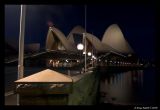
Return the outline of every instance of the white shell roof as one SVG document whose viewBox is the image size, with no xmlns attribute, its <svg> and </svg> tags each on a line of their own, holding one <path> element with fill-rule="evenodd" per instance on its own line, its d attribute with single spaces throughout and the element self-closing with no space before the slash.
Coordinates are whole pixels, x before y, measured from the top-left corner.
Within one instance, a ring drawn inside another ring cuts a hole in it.
<svg viewBox="0 0 160 110">
<path fill-rule="evenodd" d="M 114 51 L 114 49 L 113 49 L 109 46 L 105 44 L 104 44 L 94 35 L 86 32 L 86 36 L 88 41 L 92 44 L 97 51 L 102 52 L 107 52 L 111 50 Z M 74 44 L 73 32 L 74 33 L 81 34 L 85 33 L 85 29 L 82 27 L 78 25 L 79 26 L 76 26 L 72 29 L 67 38 L 68 40 Z"/>
<path fill-rule="evenodd" d="M 57 37 L 62 43 L 64 46 L 66 50 L 73 51 L 77 51 L 75 47 L 76 46 L 73 46 L 71 42 L 67 40 L 67 39 L 63 33 L 61 31 L 54 27 L 51 27 L 48 32 L 46 42 L 46 49 L 52 49 L 52 46 L 54 42 L 54 40 L 53 36 Z"/>
<path fill-rule="evenodd" d="M 122 53 L 133 53 L 133 51 L 129 44 L 128 43 L 125 39 L 123 34 L 121 30 L 117 24 L 113 24 L 107 28 L 104 34 L 102 39 L 102 43 L 106 44 L 117 50 Z"/>
<path fill-rule="evenodd" d="M 120 53 L 128 54 L 129 53 L 133 53 L 133 51 L 129 44 L 128 43 L 125 39 L 122 32 L 117 24 L 113 24 L 107 28 L 103 36 L 102 41 L 101 41 L 94 35 L 86 32 L 86 37 L 87 39 L 93 46 L 98 52 L 107 52 L 112 51 Z M 74 40 L 73 35 L 74 33 L 78 34 L 82 34 L 85 33 L 85 29 L 84 28 L 80 26 L 77 26 L 73 28 L 67 37 L 67 39 L 65 36 L 61 31 L 54 27 L 52 27 L 49 29 L 46 41 L 46 47 L 47 49 L 51 49 L 54 42 L 54 36 L 55 36 L 61 41 L 64 46 L 66 50 L 71 51 L 77 51 Z"/>
<path fill-rule="evenodd" d="M 85 33 L 85 29 L 82 27 L 78 25 L 79 26 L 76 26 L 72 29 L 67 37 L 67 38 L 70 42 L 74 43 L 73 33 L 81 34 Z"/>
<path fill-rule="evenodd" d="M 92 34 L 88 33 L 86 33 L 87 40 L 92 44 L 97 51 L 102 52 L 108 52 L 112 50 L 114 51 L 112 48 L 107 45 L 102 43 L 97 37 Z"/>
</svg>

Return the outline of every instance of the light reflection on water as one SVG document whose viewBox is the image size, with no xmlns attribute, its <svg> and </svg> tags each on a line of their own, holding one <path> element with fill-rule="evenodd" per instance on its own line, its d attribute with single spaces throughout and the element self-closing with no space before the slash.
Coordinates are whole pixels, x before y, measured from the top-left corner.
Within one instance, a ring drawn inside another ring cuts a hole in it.
<svg viewBox="0 0 160 110">
<path fill-rule="evenodd" d="M 105 77 L 102 78 L 100 84 L 100 103 L 111 103 L 128 105 L 133 104 L 153 104 L 155 101 L 155 72 L 152 70 L 134 70 L 136 71 L 132 71 L 117 73 L 104 73 L 106 74 Z"/>
</svg>

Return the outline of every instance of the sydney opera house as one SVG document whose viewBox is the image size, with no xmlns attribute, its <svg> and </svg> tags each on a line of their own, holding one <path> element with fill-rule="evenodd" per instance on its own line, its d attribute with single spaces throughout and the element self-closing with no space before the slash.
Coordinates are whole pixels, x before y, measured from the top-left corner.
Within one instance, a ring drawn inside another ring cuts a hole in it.
<svg viewBox="0 0 160 110">
<path fill-rule="evenodd" d="M 83 43 L 84 45 L 84 40 L 83 33 L 85 33 L 85 37 L 87 42 L 86 46 L 87 50 L 87 52 L 91 51 L 91 49 L 95 50 L 97 54 L 98 53 L 114 52 L 125 55 L 134 53 L 131 47 L 127 41 L 125 39 L 123 34 L 121 30 L 117 24 L 113 24 L 107 28 L 103 36 L 102 40 L 100 40 L 94 35 L 84 31 L 86 30 L 84 29 L 81 26 L 77 26 L 73 28 L 67 37 L 61 31 L 54 27 L 50 27 L 48 33 L 46 41 L 46 49 L 49 50 L 63 50 L 76 52 L 78 51 L 77 48 L 76 49 L 78 43 Z"/>
<path fill-rule="evenodd" d="M 102 35 L 102 40 L 99 39 L 100 36 L 98 37 L 90 33 L 86 32 L 84 28 L 80 26 L 76 26 L 72 29 L 68 35 L 69 36 L 65 36 L 63 32 L 55 27 L 49 27 L 49 29 L 46 37 L 45 50 L 44 52 L 40 52 L 36 54 L 32 55 L 27 58 L 26 56 L 25 58 L 25 62 L 23 62 L 27 65 L 41 65 L 49 67 L 53 66 L 54 67 L 66 67 L 66 63 L 69 64 L 79 64 L 84 63 L 85 60 L 84 57 L 86 53 L 86 59 L 88 64 L 93 60 L 94 62 L 98 60 L 105 61 L 111 63 L 120 63 L 123 61 L 122 63 L 127 62 L 132 62 L 136 63 L 137 61 L 134 56 L 135 55 L 133 50 L 125 38 L 120 28 L 117 24 L 111 24 L 105 31 L 103 37 Z M 34 49 L 34 45 L 36 47 L 36 51 L 40 46 L 41 45 L 35 44 L 27 47 Z M 81 44 L 81 49 L 77 49 L 79 44 Z M 85 50 L 86 48 L 86 52 L 85 54 Z M 71 67 L 73 66 L 69 66 L 67 67 Z M 60 66 L 55 66 L 58 65 Z"/>
<path fill-rule="evenodd" d="M 85 51 L 85 40 L 86 42 L 86 56 L 88 57 L 87 60 L 93 60 L 101 56 L 107 55 L 104 57 L 103 62 L 106 58 L 106 60 L 115 62 L 126 61 L 130 62 L 134 62 L 134 59 L 133 61 L 132 57 L 129 58 L 128 56 L 133 56 L 134 56 L 134 52 L 133 50 L 125 38 L 120 28 L 117 24 L 112 24 L 107 28 L 102 37 L 102 40 L 99 39 L 94 35 L 90 33 L 86 32 L 84 28 L 80 26 L 75 26 L 70 32 L 68 36 L 65 36 L 60 30 L 55 27 L 49 27 L 48 33 L 46 39 L 46 51 L 49 52 L 54 52 L 52 55 L 53 57 L 49 57 L 47 62 L 51 62 L 51 59 L 57 58 L 57 56 L 54 57 L 55 51 L 59 53 L 58 57 L 60 58 L 60 56 L 64 61 L 66 58 L 71 59 L 77 59 L 77 58 L 77 56 L 73 56 L 76 54 L 81 56 L 79 60 L 83 62 Z M 80 44 L 82 44 L 83 48 L 80 50 L 76 47 Z M 61 56 L 60 53 L 66 53 Z"/>
</svg>

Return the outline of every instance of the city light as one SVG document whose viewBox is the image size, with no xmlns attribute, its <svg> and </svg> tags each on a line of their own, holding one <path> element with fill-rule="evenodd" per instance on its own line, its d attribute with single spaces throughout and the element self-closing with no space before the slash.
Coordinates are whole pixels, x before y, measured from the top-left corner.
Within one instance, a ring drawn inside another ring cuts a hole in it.
<svg viewBox="0 0 160 110">
<path fill-rule="evenodd" d="M 95 59 L 97 58 L 93 55 L 92 58 Z"/>
<path fill-rule="evenodd" d="M 52 60 L 49 60 L 49 64 L 53 63 L 52 62 Z"/>
<path fill-rule="evenodd" d="M 83 50 L 84 47 L 83 44 L 79 43 L 77 46 L 78 51 L 79 50 Z"/>
<path fill-rule="evenodd" d="M 86 54 L 84 51 L 83 54 Z"/>
<path fill-rule="evenodd" d="M 131 57 L 132 55 L 133 54 L 128 54 L 128 57 Z"/>
<path fill-rule="evenodd" d="M 88 56 L 91 56 L 91 52 L 88 52 Z"/>
</svg>

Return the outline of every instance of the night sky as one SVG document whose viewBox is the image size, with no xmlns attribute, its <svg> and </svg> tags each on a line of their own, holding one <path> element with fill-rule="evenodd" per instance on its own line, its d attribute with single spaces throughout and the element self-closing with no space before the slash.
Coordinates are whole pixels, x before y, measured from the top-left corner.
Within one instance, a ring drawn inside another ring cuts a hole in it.
<svg viewBox="0 0 160 110">
<path fill-rule="evenodd" d="M 155 10 L 153 5 L 145 5 L 135 4 L 129 5 L 125 4 L 117 5 L 119 4 L 113 5 L 87 5 L 87 32 L 92 33 L 96 36 L 101 40 L 104 33 L 108 26 L 115 23 L 119 25 L 126 39 L 129 43 L 137 55 L 141 58 L 151 60 L 155 60 Z M 84 5 L 27 5 L 26 17 L 25 38 L 25 44 L 34 43 L 41 43 L 41 48 L 45 48 L 45 40 L 47 35 L 48 29 L 48 22 L 51 22 L 67 36 L 73 27 L 77 25 L 80 25 L 84 27 L 85 21 Z M 18 44 L 19 30 L 20 7 L 20 5 L 5 5 L 5 40 L 13 43 L 13 42 Z"/>
</svg>

